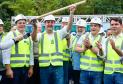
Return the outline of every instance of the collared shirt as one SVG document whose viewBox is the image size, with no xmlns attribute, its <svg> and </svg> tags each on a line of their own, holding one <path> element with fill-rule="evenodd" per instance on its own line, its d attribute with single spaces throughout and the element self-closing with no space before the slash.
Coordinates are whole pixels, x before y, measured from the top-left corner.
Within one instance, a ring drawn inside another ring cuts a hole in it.
<svg viewBox="0 0 123 84">
<path fill-rule="evenodd" d="M 106 57 L 106 42 L 109 38 L 113 40 L 114 42 L 119 38 L 121 38 L 123 41 L 123 33 L 121 33 L 116 36 L 111 36 L 106 39 L 103 43 L 104 56 Z M 123 53 L 123 48 L 123 47 L 121 47 L 122 49 L 121 49 Z M 122 40 L 122 45 L 120 46 L 123 46 L 123 42 Z M 121 57 L 123 57 L 122 55 Z"/>
<path fill-rule="evenodd" d="M 3 50 L 3 64 L 10 64 L 11 50 L 11 48 L 10 48 Z M 33 52 L 33 44 L 31 40 L 31 45 L 30 49 L 31 47 L 30 52 L 30 63 L 28 64 L 33 65 L 34 65 L 34 61 Z M 5 38 L 5 42 L 9 40 L 13 39 L 13 33 L 14 32 L 10 31 Z M 19 31 L 17 30 L 15 31 L 19 33 Z"/>
<path fill-rule="evenodd" d="M 65 26 L 64 28 L 61 29 L 61 30 L 58 30 L 56 32 L 58 32 L 59 35 L 61 40 L 66 37 L 65 37 L 69 33 L 67 32 L 67 27 Z M 53 37 L 54 37 L 54 34 L 53 33 L 48 35 L 48 38 L 49 40 L 52 40 Z M 41 38 L 41 33 L 40 33 L 37 36 L 37 40 L 40 41 Z M 44 32 L 45 34 L 46 32 Z M 54 32 L 54 31 L 53 31 Z"/>
<path fill-rule="evenodd" d="M 76 38 L 77 38 L 76 43 L 74 44 L 77 44 L 79 40 L 81 37 L 81 35 L 77 34 L 75 36 L 71 35 L 70 46 L 69 48 L 73 49 L 71 48 L 74 46 L 76 46 L 74 45 L 73 44 Z"/>
</svg>

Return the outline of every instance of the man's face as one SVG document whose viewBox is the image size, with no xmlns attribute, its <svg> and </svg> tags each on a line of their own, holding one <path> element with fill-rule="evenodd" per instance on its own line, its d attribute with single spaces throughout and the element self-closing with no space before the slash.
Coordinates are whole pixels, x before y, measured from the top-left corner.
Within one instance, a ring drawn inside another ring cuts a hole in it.
<svg viewBox="0 0 123 84">
<path fill-rule="evenodd" d="M 68 25 L 68 22 L 62 22 L 62 28 L 67 25 Z"/>
<path fill-rule="evenodd" d="M 121 32 L 122 25 L 117 21 L 112 20 L 110 23 L 110 24 L 112 31 L 113 34 L 117 34 Z"/>
<path fill-rule="evenodd" d="M 53 29 L 55 22 L 56 21 L 50 20 L 49 21 L 45 21 L 45 26 L 46 30 L 53 30 Z"/>
<path fill-rule="evenodd" d="M 19 31 L 24 31 L 25 30 L 26 22 L 25 20 L 21 20 L 17 21 L 17 27 Z"/>
<path fill-rule="evenodd" d="M 77 32 L 82 32 L 80 33 L 85 32 L 85 27 L 81 26 L 77 26 Z"/>
<path fill-rule="evenodd" d="M 3 26 L 4 25 L 0 24 L 0 33 L 4 32 L 3 31 Z"/>
<path fill-rule="evenodd" d="M 99 33 L 100 29 L 100 25 L 98 24 L 91 23 L 90 28 L 91 26 L 91 32 L 93 35 L 97 35 Z"/>
</svg>

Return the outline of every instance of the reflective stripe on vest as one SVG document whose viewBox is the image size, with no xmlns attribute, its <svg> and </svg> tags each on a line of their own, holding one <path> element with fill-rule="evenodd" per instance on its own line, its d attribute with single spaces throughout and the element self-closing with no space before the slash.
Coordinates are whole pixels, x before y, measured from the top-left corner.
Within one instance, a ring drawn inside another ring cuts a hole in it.
<svg viewBox="0 0 123 84">
<path fill-rule="evenodd" d="M 85 51 L 85 52 L 81 54 L 80 63 L 80 67 L 82 70 L 93 71 L 102 72 L 104 67 L 103 68 L 104 65 L 102 60 L 95 54 L 90 50 L 89 50 Z M 102 41 L 102 37 L 100 36 L 99 38 L 99 36 L 93 41 L 92 42 L 93 47 L 94 46 L 96 41 L 100 41 L 101 42 Z M 89 35 L 91 34 L 86 34 L 85 39 L 89 39 Z M 91 37 L 90 36 L 90 38 L 91 38 Z"/>
<path fill-rule="evenodd" d="M 79 35 L 77 35 L 73 38 L 72 43 L 72 51 L 75 51 L 75 49 L 77 42 L 81 36 Z"/>
<path fill-rule="evenodd" d="M 5 70 L 3 63 L 3 61 L 2 50 L 0 48 L 0 71 Z M 4 36 L 5 36 L 3 32 L 0 36 L 0 42 L 3 42 Z"/>
<path fill-rule="evenodd" d="M 39 54 L 39 66 L 41 67 L 45 67 L 50 65 L 50 63 L 54 66 L 62 66 L 63 64 L 63 53 L 59 52 L 58 41 L 57 33 L 55 31 L 54 34 L 55 44 L 56 52 L 50 53 L 52 54 L 48 53 L 44 53 L 44 48 L 43 50 L 44 46 L 44 34 L 42 34 L 41 39 L 41 54 Z M 51 58 L 48 57 L 51 56 Z M 47 43 L 47 45 L 48 45 L 48 44 Z"/>
<path fill-rule="evenodd" d="M 69 61 L 70 59 L 70 50 L 69 49 L 65 49 L 64 51 L 63 49 L 63 60 L 65 61 Z"/>
<path fill-rule="evenodd" d="M 112 48 L 111 45 L 108 44 L 110 44 L 109 39 L 107 39 L 106 44 L 106 49 L 105 47 L 106 51 L 106 55 L 105 66 L 104 74 L 111 74 L 115 72 L 118 72 L 123 73 L 123 65 L 121 64 L 120 57 Z M 115 44 L 116 46 L 119 45 L 121 50 L 122 48 L 123 50 L 122 44 L 123 46 L 123 40 L 119 38 L 115 41 Z M 111 59 L 113 55 L 113 59 L 111 61 Z M 110 53 L 111 56 L 109 56 Z M 120 47 L 120 45 L 121 45 L 121 46 Z M 118 48 L 119 48 L 119 47 L 118 46 Z M 110 51 L 110 52 L 109 53 L 109 51 Z M 114 52 L 115 52 L 115 53 L 114 54 Z"/>
<path fill-rule="evenodd" d="M 29 59 L 30 59 L 30 54 L 29 53 L 28 54 L 19 54 L 19 50 L 18 50 L 19 48 L 18 46 L 19 46 L 18 43 L 15 44 L 15 48 L 14 47 L 11 47 L 14 48 L 15 51 L 15 53 L 13 53 L 11 54 L 11 60 L 10 59 L 11 67 L 15 68 L 14 67 L 23 67 L 26 66 L 26 67 L 29 67 Z M 15 32 L 13 32 L 14 37 L 17 37 L 16 33 Z M 28 49 L 30 49 L 30 46 L 28 44 L 29 48 Z M 23 53 L 22 51 L 21 53 Z M 31 41 L 30 44 L 31 44 Z M 24 47 L 25 47 L 25 46 Z M 30 51 L 29 51 L 30 52 Z"/>
</svg>

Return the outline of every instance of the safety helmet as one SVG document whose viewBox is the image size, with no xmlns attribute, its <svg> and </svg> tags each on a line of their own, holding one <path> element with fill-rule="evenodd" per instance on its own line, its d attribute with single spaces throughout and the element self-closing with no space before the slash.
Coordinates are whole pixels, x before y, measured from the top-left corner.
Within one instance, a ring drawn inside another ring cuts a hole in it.
<svg viewBox="0 0 123 84">
<path fill-rule="evenodd" d="M 0 18 L 0 24 L 4 25 L 2 24 L 4 24 L 2 20 Z"/>
<path fill-rule="evenodd" d="M 62 20 L 62 22 L 69 22 L 69 17 L 63 17 Z"/>
<path fill-rule="evenodd" d="M 55 17 L 53 15 L 49 15 L 44 17 L 44 21 L 51 20 L 55 21 Z"/>
<path fill-rule="evenodd" d="M 86 21 L 82 19 L 78 20 L 80 21 L 77 21 L 76 25 L 79 26 L 81 26 L 86 27 L 87 25 Z"/>
<path fill-rule="evenodd" d="M 26 20 L 26 17 L 22 14 L 20 14 L 16 16 L 15 19 L 15 23 L 17 23 L 17 21 L 22 20 Z"/>
<path fill-rule="evenodd" d="M 102 22 L 100 18 L 94 17 L 96 18 L 92 18 L 90 22 L 90 25 L 92 23 L 101 25 L 102 27 Z"/>
</svg>

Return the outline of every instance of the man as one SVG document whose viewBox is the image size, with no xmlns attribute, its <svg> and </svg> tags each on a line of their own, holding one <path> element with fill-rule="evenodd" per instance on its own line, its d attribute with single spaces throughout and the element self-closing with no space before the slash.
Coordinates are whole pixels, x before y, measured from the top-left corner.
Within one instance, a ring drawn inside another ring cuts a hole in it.
<svg viewBox="0 0 123 84">
<path fill-rule="evenodd" d="M 123 84 L 123 79 L 122 81 L 123 75 L 123 66 L 122 62 L 123 60 L 120 58 L 123 58 L 123 35 L 121 30 L 122 26 L 122 19 L 117 17 L 112 18 L 110 20 L 110 24 L 112 31 L 112 36 L 111 36 L 106 40 L 105 45 L 105 49 L 104 47 L 105 51 L 105 54 L 106 58 L 105 62 L 104 77 L 104 84 Z"/>
<path fill-rule="evenodd" d="M 39 40 L 39 60 L 40 74 L 40 78 L 41 84 L 51 84 L 49 83 L 56 84 L 63 84 L 64 81 L 62 80 L 64 79 L 63 74 L 64 76 L 63 69 L 63 53 L 62 55 L 63 49 L 62 44 L 62 40 L 67 34 L 67 32 L 69 32 L 71 28 L 72 24 L 73 16 L 75 10 L 75 6 L 71 6 L 70 9 L 70 18 L 68 24 L 68 26 L 65 26 L 67 27 L 55 32 L 54 30 L 53 32 L 53 28 L 55 23 L 55 17 L 53 15 L 49 15 L 44 18 L 46 31 L 41 35 L 39 35 L 37 36 L 37 29 L 35 24 L 34 26 L 34 30 L 32 34 L 32 37 L 33 41 L 36 41 L 36 35 L 37 37 L 38 42 Z"/>
<path fill-rule="evenodd" d="M 7 50 L 5 50 L 5 52 L 4 57 L 7 59 L 4 59 L 4 63 L 6 68 L 6 74 L 8 78 L 12 79 L 12 84 L 25 84 L 27 83 L 27 79 L 31 77 L 33 73 L 33 64 L 34 66 L 33 59 L 33 53 L 30 52 L 34 51 L 32 49 L 32 43 L 30 38 L 26 39 L 24 39 L 18 43 L 16 43 L 16 44 L 12 46 L 13 47 Z M 6 39 L 6 40 L 14 38 L 18 36 L 19 35 L 23 35 L 25 34 L 25 30 L 26 20 L 25 16 L 21 14 L 20 14 L 16 16 L 15 19 L 15 23 L 17 27 L 17 30 L 14 32 L 12 32 L 12 31 L 7 34 Z"/>
<path fill-rule="evenodd" d="M 77 43 L 80 37 L 85 34 L 85 29 L 87 24 L 85 20 L 81 19 L 78 21 L 77 20 L 76 27 L 76 33 L 77 31 L 76 36 L 71 36 L 71 44 L 72 50 L 71 55 L 72 59 L 73 73 L 73 78 L 74 84 L 79 84 L 80 74 L 80 53 L 76 52 L 75 49 Z"/>
<path fill-rule="evenodd" d="M 3 57 L 2 53 L 3 53 L 2 49 L 1 49 L 0 50 L 0 83 L 3 84 L 4 84 L 6 79 L 5 76 L 5 68 L 3 64 Z M 2 20 L 0 18 L 0 44 L 4 42 L 5 32 L 4 34 L 3 26 L 4 24 Z M 5 46 L 1 45 L 1 48 L 2 48 Z M 13 40 L 12 39 L 12 41 L 13 41 Z"/>
<path fill-rule="evenodd" d="M 35 84 L 33 83 L 38 84 L 40 84 L 40 71 L 38 58 L 39 56 L 39 50 L 38 41 L 34 41 L 36 42 L 33 42 L 33 47 L 34 61 L 34 69 L 33 67 L 34 73 L 32 77 L 32 81 L 30 80 L 29 79 L 29 84 Z M 42 32 L 41 27 L 41 23 L 39 21 L 37 24 L 37 33 L 40 34 L 41 34 L 41 30 Z"/>
<path fill-rule="evenodd" d="M 69 70 L 68 72 L 69 68 L 69 63 L 70 57 L 70 53 L 68 47 L 69 49 L 70 40 L 70 36 L 68 33 L 67 36 L 62 40 L 63 42 L 63 62 L 64 76 L 64 84 L 69 84 L 69 78 L 68 80 L 69 74 Z M 69 17 L 63 17 L 62 19 L 61 28 L 65 28 L 65 26 L 67 26 L 69 21 Z"/>
<path fill-rule="evenodd" d="M 3 28 L 4 23 L 3 22 L 0 18 L 0 53 L 1 51 L 0 58 L 0 84 L 5 84 L 6 82 L 5 69 L 4 65 L 3 64 L 3 60 L 4 58 L 2 54 L 3 51 L 1 50 L 9 48 L 14 44 L 18 42 L 18 41 L 23 39 L 23 37 L 24 36 L 20 35 L 17 37 L 13 39 L 11 39 L 6 42 L 4 42 L 5 34 Z"/>
<path fill-rule="evenodd" d="M 80 74 L 80 84 L 102 84 L 103 78 L 103 61 L 97 56 L 101 53 L 98 52 L 100 52 L 99 48 L 98 48 L 96 43 L 99 41 L 101 42 L 102 37 L 99 34 L 100 29 L 102 25 L 102 23 L 100 19 L 101 18 L 92 18 L 90 24 L 91 28 L 91 32 L 86 34 L 84 37 L 80 37 L 80 39 L 77 44 L 76 51 L 80 52 L 81 53 L 80 64 L 81 73 Z"/>
</svg>

